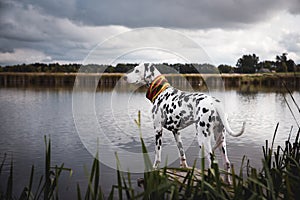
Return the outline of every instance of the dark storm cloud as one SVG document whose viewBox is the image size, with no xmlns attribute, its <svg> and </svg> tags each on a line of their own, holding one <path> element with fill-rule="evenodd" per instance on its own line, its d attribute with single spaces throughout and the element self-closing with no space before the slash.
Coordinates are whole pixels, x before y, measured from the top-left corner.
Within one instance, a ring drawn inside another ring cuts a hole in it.
<svg viewBox="0 0 300 200">
<path fill-rule="evenodd" d="M 33 50 L 37 52 L 41 52 L 41 58 L 44 54 L 46 59 L 59 60 L 68 60 L 73 61 L 82 59 L 87 52 L 99 42 L 104 40 L 108 37 L 121 32 L 126 31 L 127 27 L 132 28 L 156 26 L 186 30 L 214 29 L 227 30 L 243 29 L 248 27 L 252 27 L 262 21 L 267 21 L 274 16 L 280 11 L 286 11 L 293 14 L 300 14 L 300 4 L 299 0 L 292 0 L 288 1 L 280 0 L 191 0 L 184 1 L 180 0 L 151 0 L 147 1 L 133 0 L 125 0 L 121 1 L 113 0 L 92 0 L 88 1 L 76 0 L 25 0 L 21 1 L 13 0 L 0 0 L 0 54 L 6 58 L 8 53 L 12 54 L 18 50 L 23 49 L 24 52 L 27 49 Z M 295 49 L 299 46 L 293 46 L 292 42 L 288 42 L 283 39 L 281 44 Z"/>
<path fill-rule="evenodd" d="M 25 0 L 25 5 L 33 5 L 38 7 L 44 12 L 54 16 L 67 18 L 79 23 L 102 26 L 109 25 L 120 25 L 133 28 L 138 27 L 157 26 L 177 28 L 230 28 L 239 27 L 242 25 L 254 23 L 258 21 L 266 19 L 279 9 L 286 9 L 295 12 L 299 12 L 299 0 L 292 0 L 288 2 L 281 0 L 254 0 L 250 1 L 246 0 L 189 0 L 185 1 L 179 0 L 163 0 L 151 1 L 129 0 L 124 1 L 114 0 L 93 0 L 89 1 L 73 0 L 57 1 L 41 0 L 37 1 L 29 0 Z"/>
<path fill-rule="evenodd" d="M 300 0 L 289 0 L 291 1 L 287 1 L 284 3 L 288 4 L 288 10 L 293 14 L 300 14 Z"/>
</svg>

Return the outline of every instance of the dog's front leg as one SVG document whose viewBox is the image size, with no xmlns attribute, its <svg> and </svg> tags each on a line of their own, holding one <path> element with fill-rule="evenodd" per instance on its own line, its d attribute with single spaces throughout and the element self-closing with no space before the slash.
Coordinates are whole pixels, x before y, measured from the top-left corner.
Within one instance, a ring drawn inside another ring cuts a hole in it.
<svg viewBox="0 0 300 200">
<path fill-rule="evenodd" d="M 180 163 L 180 167 L 184 168 L 188 168 L 188 165 L 186 161 L 186 157 L 183 146 L 180 133 L 176 130 L 174 130 L 173 133 L 175 140 L 176 141 L 179 152 Z"/>
<path fill-rule="evenodd" d="M 162 129 L 158 130 L 156 130 L 155 141 L 155 158 L 153 166 L 154 169 L 157 169 L 158 168 L 161 161 L 161 156 L 162 140 Z"/>
</svg>

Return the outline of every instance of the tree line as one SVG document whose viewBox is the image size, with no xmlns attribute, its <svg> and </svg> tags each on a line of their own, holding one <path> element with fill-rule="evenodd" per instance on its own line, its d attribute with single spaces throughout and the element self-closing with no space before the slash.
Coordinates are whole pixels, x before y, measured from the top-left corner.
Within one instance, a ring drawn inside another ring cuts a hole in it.
<svg viewBox="0 0 300 200">
<path fill-rule="evenodd" d="M 300 72 L 300 64 L 296 64 L 292 59 L 288 59 L 286 52 L 281 55 L 277 55 L 274 61 L 259 61 L 259 57 L 254 54 L 244 55 L 237 60 L 236 66 L 232 66 L 224 64 L 219 65 L 217 68 L 213 65 L 209 64 L 195 64 L 197 63 L 183 64 L 179 63 L 175 64 L 161 63 L 163 64 L 157 64 L 157 68 L 164 74 L 172 73 L 176 73 L 178 72 L 183 74 L 194 73 L 241 73 L 272 72 Z M 86 65 L 76 64 L 65 64 L 53 63 L 49 64 L 41 63 L 34 63 L 32 64 L 27 64 L 15 65 L 0 67 L 0 72 L 29 72 L 33 73 L 37 72 L 50 73 L 74 73 L 79 72 L 108 73 L 126 73 L 134 68 L 138 64 L 120 63 L 115 66 L 109 65 L 90 64 Z"/>
<path fill-rule="evenodd" d="M 277 55 L 275 59 L 275 61 L 268 61 L 268 60 L 260 62 L 258 56 L 254 54 L 244 55 L 240 58 L 238 60 L 235 67 L 228 65 L 219 65 L 218 68 L 222 73 L 246 73 L 267 72 L 300 72 L 300 64 L 296 64 L 292 59 L 288 59 L 287 55 L 289 54 L 285 53 L 281 54 L 283 55 Z"/>
</svg>

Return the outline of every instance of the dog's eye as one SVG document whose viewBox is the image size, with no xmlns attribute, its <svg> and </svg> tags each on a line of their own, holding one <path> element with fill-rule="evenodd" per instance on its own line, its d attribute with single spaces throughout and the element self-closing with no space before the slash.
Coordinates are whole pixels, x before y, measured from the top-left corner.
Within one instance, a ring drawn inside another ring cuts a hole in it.
<svg viewBox="0 0 300 200">
<path fill-rule="evenodd" d="M 139 73 L 139 70 L 135 70 L 135 73 Z"/>
</svg>

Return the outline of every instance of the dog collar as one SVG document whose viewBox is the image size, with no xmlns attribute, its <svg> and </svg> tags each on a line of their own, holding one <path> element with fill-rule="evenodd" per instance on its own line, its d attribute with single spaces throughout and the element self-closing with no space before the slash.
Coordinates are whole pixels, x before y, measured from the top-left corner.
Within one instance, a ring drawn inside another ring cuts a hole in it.
<svg viewBox="0 0 300 200">
<path fill-rule="evenodd" d="M 161 75 L 157 77 L 152 81 L 152 82 L 149 87 L 146 94 L 146 97 L 153 103 L 159 94 L 163 92 L 164 90 L 170 86 L 170 85 L 165 77 L 166 76 Z"/>
</svg>

